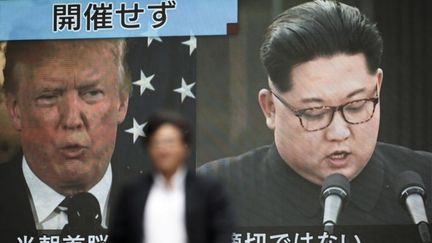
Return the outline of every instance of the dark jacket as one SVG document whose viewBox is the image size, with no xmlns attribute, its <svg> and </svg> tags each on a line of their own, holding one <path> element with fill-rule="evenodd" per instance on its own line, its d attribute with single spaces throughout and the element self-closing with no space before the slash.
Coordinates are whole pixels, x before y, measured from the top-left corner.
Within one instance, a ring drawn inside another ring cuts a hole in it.
<svg viewBox="0 0 432 243">
<path fill-rule="evenodd" d="M 232 198 L 238 226 L 317 226 L 322 224 L 323 210 L 319 200 L 320 192 L 320 186 L 313 184 L 294 172 L 280 156 L 274 143 L 248 152 L 240 156 L 222 159 L 203 165 L 199 170 L 200 174 L 216 176 L 226 183 Z M 426 204 L 429 221 L 432 221 L 432 153 L 414 151 L 404 147 L 386 144 L 378 143 L 371 159 L 359 175 L 351 181 L 351 196 L 347 205 L 343 208 L 338 220 L 340 225 L 368 225 L 411 224 L 412 222 L 408 213 L 400 204 L 395 188 L 400 173 L 409 169 L 420 174 L 423 179 L 427 192 Z"/>
<path fill-rule="evenodd" d="M 189 171 L 186 176 L 185 182 L 186 228 L 189 243 L 226 243 L 230 242 L 232 226 L 232 219 L 231 212 L 227 198 L 223 188 L 220 184 L 213 180 L 201 177 L 195 176 L 194 173 Z M 109 229 L 110 233 L 109 240 L 110 243 L 141 243 L 145 233 L 143 223 L 144 210 L 149 192 L 153 183 L 153 177 L 151 173 L 141 176 L 124 187 L 118 199 L 119 199 L 111 218 Z"/>
<path fill-rule="evenodd" d="M 0 165 L 0 228 L 1 242 L 10 242 L 17 243 L 17 237 L 30 236 L 34 237 L 33 243 L 38 242 L 37 237 L 38 233 L 32 211 L 31 207 L 29 190 L 24 177 L 22 169 L 22 154 L 18 154 L 15 158 L 10 161 Z M 113 179 L 108 202 L 110 204 L 117 195 L 121 184 L 130 172 L 119 165 L 112 163 L 112 167 Z"/>
</svg>

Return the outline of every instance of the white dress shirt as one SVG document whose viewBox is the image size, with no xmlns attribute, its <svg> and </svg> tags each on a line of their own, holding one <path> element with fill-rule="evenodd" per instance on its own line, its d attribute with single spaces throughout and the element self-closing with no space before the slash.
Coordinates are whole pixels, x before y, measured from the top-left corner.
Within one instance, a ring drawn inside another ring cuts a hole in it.
<svg viewBox="0 0 432 243">
<path fill-rule="evenodd" d="M 179 168 L 168 183 L 162 175 L 156 173 L 156 175 L 148 196 L 144 212 L 144 236 L 143 243 L 186 243 L 187 241 L 186 223 L 185 212 L 185 186 L 186 168 Z"/>
<path fill-rule="evenodd" d="M 30 200 L 35 221 L 36 227 L 39 230 L 59 230 L 63 229 L 64 225 L 68 223 L 67 212 L 59 208 L 59 204 L 65 199 L 64 195 L 58 193 L 38 178 L 29 167 L 25 157 L 23 157 L 22 166 L 25 180 L 30 191 Z M 102 217 L 102 227 L 107 228 L 108 198 L 112 182 L 112 171 L 110 163 L 103 177 L 96 185 L 91 188 L 88 192 L 94 195 L 98 201 L 100 206 Z"/>
</svg>

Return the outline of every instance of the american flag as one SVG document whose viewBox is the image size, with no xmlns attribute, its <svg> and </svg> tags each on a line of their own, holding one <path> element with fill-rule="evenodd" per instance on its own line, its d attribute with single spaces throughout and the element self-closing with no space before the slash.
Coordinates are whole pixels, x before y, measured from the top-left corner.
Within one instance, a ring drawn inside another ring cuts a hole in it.
<svg viewBox="0 0 432 243">
<path fill-rule="evenodd" d="M 143 145 L 143 137 L 145 137 L 143 129 L 149 116 L 154 112 L 160 109 L 169 109 L 182 113 L 189 121 L 194 132 L 195 130 L 195 116 L 196 64 L 197 40 L 195 36 L 183 37 L 170 37 L 162 38 L 156 36 L 145 38 L 136 38 L 128 39 L 128 52 L 126 57 L 130 68 L 133 87 L 129 101 L 128 113 L 124 121 L 118 128 L 116 146 L 113 156 L 112 161 L 118 163 L 125 167 L 132 172 L 136 171 L 142 173 L 150 169 L 150 164 Z M 195 159 L 195 146 L 191 150 L 191 157 L 187 164 L 194 167 Z"/>
</svg>

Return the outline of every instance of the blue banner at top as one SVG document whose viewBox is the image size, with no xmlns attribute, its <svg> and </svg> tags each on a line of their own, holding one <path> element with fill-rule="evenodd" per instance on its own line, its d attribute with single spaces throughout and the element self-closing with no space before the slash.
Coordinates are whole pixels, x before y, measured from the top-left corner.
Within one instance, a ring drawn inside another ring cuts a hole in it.
<svg viewBox="0 0 432 243">
<path fill-rule="evenodd" d="M 55 39 L 107 38 L 170 36 L 190 36 L 225 35 L 236 30 L 238 6 L 237 0 L 156 0 L 94 1 L 70 0 L 57 1 L 34 0 L 0 0 L 0 40 Z"/>
</svg>

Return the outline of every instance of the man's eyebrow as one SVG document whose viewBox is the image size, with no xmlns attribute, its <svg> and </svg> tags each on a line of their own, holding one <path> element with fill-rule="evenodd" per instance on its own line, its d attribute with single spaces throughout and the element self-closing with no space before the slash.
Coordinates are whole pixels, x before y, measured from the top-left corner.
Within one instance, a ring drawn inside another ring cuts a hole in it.
<svg viewBox="0 0 432 243">
<path fill-rule="evenodd" d="M 37 93 L 54 92 L 62 92 L 66 90 L 66 88 L 64 85 L 60 84 L 53 83 L 47 82 L 46 83 L 42 83 L 35 88 L 35 90 Z"/>
<path fill-rule="evenodd" d="M 42 93 L 55 92 L 57 93 L 60 92 L 64 92 L 65 90 L 65 88 L 61 87 L 41 87 L 43 88 L 36 89 L 37 94 L 38 93 Z"/>
<path fill-rule="evenodd" d="M 301 101 L 303 103 L 321 103 L 324 101 L 320 98 L 310 97 L 312 98 L 302 98 Z"/>
<path fill-rule="evenodd" d="M 81 90 L 89 89 L 92 88 L 96 87 L 99 83 L 99 81 L 97 80 L 91 80 L 93 81 L 89 81 L 82 84 L 79 84 L 77 88 Z"/>
<path fill-rule="evenodd" d="M 320 98 L 315 97 L 311 97 L 309 98 L 302 98 L 301 101 L 303 103 L 320 103 L 324 102 L 324 100 Z M 351 98 L 356 95 L 360 93 L 362 93 L 367 89 L 365 88 L 360 88 L 358 89 L 353 91 L 347 95 L 347 98 Z"/>
</svg>

